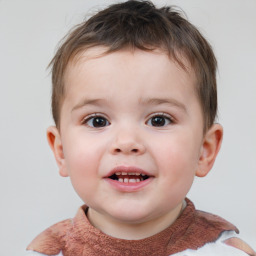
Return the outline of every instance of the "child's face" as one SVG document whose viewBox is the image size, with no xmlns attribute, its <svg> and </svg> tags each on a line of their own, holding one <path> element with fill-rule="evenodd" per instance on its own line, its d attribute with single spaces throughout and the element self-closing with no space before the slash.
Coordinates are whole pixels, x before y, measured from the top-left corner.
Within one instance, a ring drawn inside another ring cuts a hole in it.
<svg viewBox="0 0 256 256">
<path fill-rule="evenodd" d="M 100 57 L 94 58 L 96 53 L 102 52 L 102 48 L 95 48 L 88 51 L 75 63 L 69 65 L 65 78 L 66 94 L 61 113 L 60 134 L 56 129 L 47 131 L 50 138 L 62 176 L 70 176 L 73 185 L 77 193 L 90 208 L 91 219 L 95 218 L 130 223 L 140 223 L 163 218 L 176 218 L 181 204 L 192 184 L 195 175 L 202 172 L 201 164 L 204 151 L 203 116 L 195 90 L 196 79 L 193 70 L 186 72 L 161 52 L 127 51 L 123 50 Z"/>
</svg>

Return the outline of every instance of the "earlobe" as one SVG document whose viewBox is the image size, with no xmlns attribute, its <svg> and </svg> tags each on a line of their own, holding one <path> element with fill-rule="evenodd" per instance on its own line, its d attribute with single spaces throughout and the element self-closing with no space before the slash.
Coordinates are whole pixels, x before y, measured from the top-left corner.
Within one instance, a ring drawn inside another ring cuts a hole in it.
<svg viewBox="0 0 256 256">
<path fill-rule="evenodd" d="M 196 176 L 201 177 L 202 177 L 206 176 L 211 169 L 214 163 L 221 146 L 223 135 L 223 129 L 221 125 L 219 124 L 213 124 L 211 128 L 207 131 L 204 137 L 199 158 L 198 167 L 197 171 L 196 172 Z"/>
<path fill-rule="evenodd" d="M 56 161 L 59 168 L 59 174 L 64 177 L 67 177 L 68 175 L 66 168 L 65 161 L 65 155 L 64 157 L 63 147 L 60 134 L 58 130 L 55 126 L 52 126 L 47 129 L 47 137 L 48 143 L 54 154 L 55 158 Z"/>
</svg>

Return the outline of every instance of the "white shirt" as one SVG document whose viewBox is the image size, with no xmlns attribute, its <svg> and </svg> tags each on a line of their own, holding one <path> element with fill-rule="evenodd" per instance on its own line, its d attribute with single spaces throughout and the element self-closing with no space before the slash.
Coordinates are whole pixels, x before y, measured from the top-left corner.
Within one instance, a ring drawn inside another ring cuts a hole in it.
<svg viewBox="0 0 256 256">
<path fill-rule="evenodd" d="M 234 237 L 238 237 L 235 231 L 226 231 L 224 232 L 223 232 L 219 239 L 214 242 L 205 244 L 204 246 L 196 250 L 188 249 L 182 252 L 176 253 L 177 254 L 172 254 L 172 256 L 247 256 L 249 255 L 245 252 L 232 246 L 230 246 L 224 243 L 226 239 Z M 49 256 L 47 255 L 32 251 L 27 251 L 25 255 L 26 256 Z M 58 253 L 60 254 L 54 255 L 55 256 L 63 256 L 62 252 Z"/>
</svg>

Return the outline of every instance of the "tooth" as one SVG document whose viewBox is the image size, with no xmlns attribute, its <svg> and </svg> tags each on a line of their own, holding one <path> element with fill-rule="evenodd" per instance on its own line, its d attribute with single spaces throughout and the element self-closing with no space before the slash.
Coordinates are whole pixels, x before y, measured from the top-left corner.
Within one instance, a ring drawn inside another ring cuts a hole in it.
<svg viewBox="0 0 256 256">
<path fill-rule="evenodd" d="M 136 179 L 129 179 L 129 183 L 136 183 Z"/>
<path fill-rule="evenodd" d="M 143 176 L 145 176 L 145 174 L 140 174 Z"/>
<path fill-rule="evenodd" d="M 124 183 L 128 183 L 129 181 L 129 179 L 128 178 L 124 178 Z"/>
<path fill-rule="evenodd" d="M 136 173 L 136 176 L 139 176 L 140 174 L 141 173 Z"/>
<path fill-rule="evenodd" d="M 118 181 L 120 182 L 124 182 L 123 178 L 119 178 Z"/>
<path fill-rule="evenodd" d="M 140 179 L 136 179 L 136 182 L 140 182 Z"/>
<path fill-rule="evenodd" d="M 133 173 L 132 172 L 128 172 L 128 175 L 133 175 Z"/>
<path fill-rule="evenodd" d="M 122 175 L 127 175 L 127 172 L 122 172 Z"/>
<path fill-rule="evenodd" d="M 118 175 L 121 175 L 121 172 L 117 172 L 114 174 Z"/>
</svg>

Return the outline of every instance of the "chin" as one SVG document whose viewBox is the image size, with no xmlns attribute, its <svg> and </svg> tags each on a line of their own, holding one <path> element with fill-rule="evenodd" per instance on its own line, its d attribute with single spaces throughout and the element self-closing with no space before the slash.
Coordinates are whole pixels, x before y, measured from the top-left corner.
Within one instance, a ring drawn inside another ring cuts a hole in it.
<svg viewBox="0 0 256 256">
<path fill-rule="evenodd" d="M 109 213 L 113 219 L 117 220 L 117 221 L 129 224 L 139 224 L 144 222 L 150 219 L 151 214 L 152 216 L 151 212 L 148 212 L 144 210 L 146 209 L 141 209 L 141 211 L 138 207 L 130 208 L 131 207 L 124 209 L 116 211 Z"/>
</svg>

